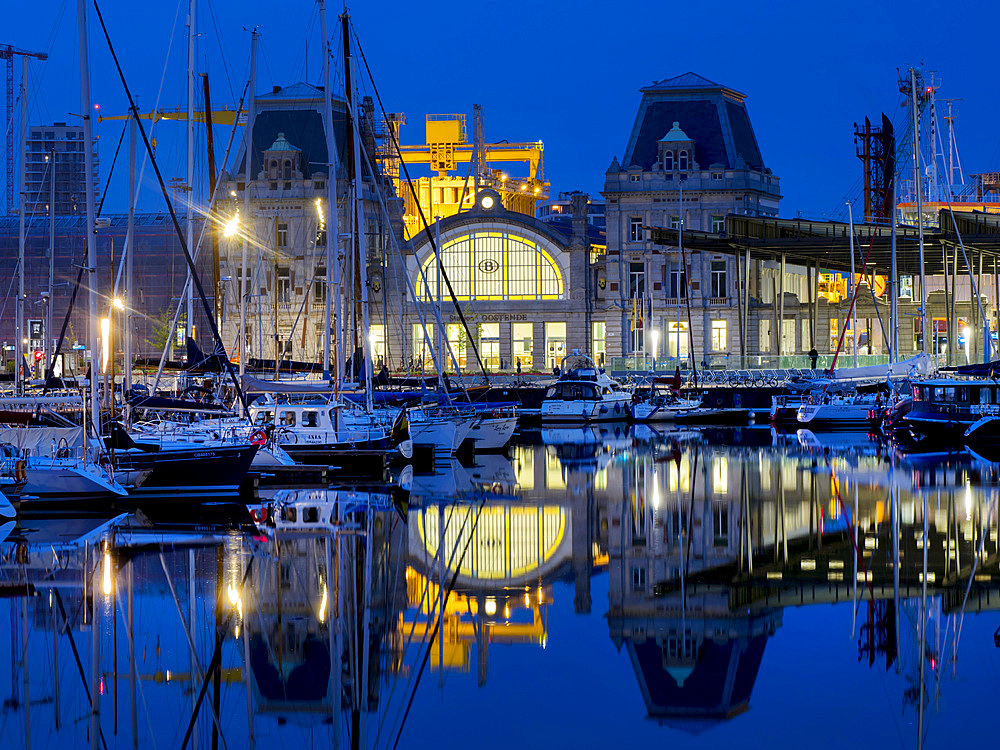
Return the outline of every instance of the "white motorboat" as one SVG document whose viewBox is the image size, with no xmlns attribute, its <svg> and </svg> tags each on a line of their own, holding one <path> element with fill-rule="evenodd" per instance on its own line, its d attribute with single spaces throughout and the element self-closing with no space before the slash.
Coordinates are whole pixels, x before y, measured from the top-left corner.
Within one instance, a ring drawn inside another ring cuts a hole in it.
<svg viewBox="0 0 1000 750">
<path fill-rule="evenodd" d="M 658 390 L 654 381 L 647 399 L 631 403 L 629 407 L 632 419 L 637 422 L 673 422 L 679 416 L 692 415 L 701 408 L 702 402 L 700 398 L 688 399 L 681 398 L 671 390 Z"/>
<path fill-rule="evenodd" d="M 815 427 L 835 428 L 840 427 L 855 427 L 869 424 L 869 412 L 876 407 L 876 397 L 873 393 L 861 395 L 839 395 L 813 396 L 799 407 L 796 415 L 798 423 Z"/>
<path fill-rule="evenodd" d="M 542 402 L 540 412 L 542 420 L 551 422 L 558 421 L 575 423 L 605 421 L 623 421 L 629 418 L 630 395 L 615 381 L 596 367 L 590 358 L 576 350 L 562 359 L 560 370 L 561 374 L 558 381 L 548 389 Z"/>
</svg>

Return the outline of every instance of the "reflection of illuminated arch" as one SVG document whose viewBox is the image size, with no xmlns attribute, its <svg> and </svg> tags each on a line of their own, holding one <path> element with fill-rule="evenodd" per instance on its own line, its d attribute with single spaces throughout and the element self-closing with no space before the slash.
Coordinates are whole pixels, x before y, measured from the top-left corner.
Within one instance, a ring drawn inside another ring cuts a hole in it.
<svg viewBox="0 0 1000 750">
<path fill-rule="evenodd" d="M 486 505 L 480 512 L 473 508 L 454 506 L 411 513 L 417 533 L 412 554 L 432 558 L 437 555 L 439 541 L 443 544 L 445 564 L 457 560 L 459 577 L 464 584 L 488 584 L 490 588 L 521 585 L 526 582 L 535 581 L 556 569 L 572 555 L 569 534 L 570 519 L 565 508 L 553 505 L 533 506 Z M 459 559 L 468 544 L 464 558 Z M 445 534 L 441 540 L 442 526 Z"/>
<path fill-rule="evenodd" d="M 526 232 L 514 232 L 501 229 L 463 232 L 441 243 L 441 262 L 458 300 L 558 300 L 564 298 L 564 278 L 558 263 L 540 240 L 528 237 Z M 437 266 L 433 252 L 428 251 L 421 264 L 423 272 L 414 279 L 418 300 L 435 299 L 437 294 Z"/>
</svg>

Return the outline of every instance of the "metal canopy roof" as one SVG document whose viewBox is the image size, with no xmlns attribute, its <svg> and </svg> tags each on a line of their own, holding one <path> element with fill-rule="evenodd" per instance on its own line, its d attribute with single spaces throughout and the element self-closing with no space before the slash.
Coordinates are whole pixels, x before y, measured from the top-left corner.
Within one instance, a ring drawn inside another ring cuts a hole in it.
<svg viewBox="0 0 1000 750">
<path fill-rule="evenodd" d="M 848 273 L 851 265 L 849 227 L 846 223 L 729 215 L 726 219 L 726 231 L 718 233 L 683 231 L 685 249 L 728 254 L 749 248 L 753 257 L 779 259 L 783 254 L 787 262 L 804 265 L 816 263 L 823 269 Z M 977 256 L 984 256 L 983 273 L 992 273 L 993 259 L 1000 258 L 1000 215 L 955 211 L 953 220 L 949 209 L 939 211 L 939 228 L 924 228 L 924 254 L 926 275 L 944 274 L 943 250 L 950 252 L 963 243 L 970 263 L 978 269 Z M 861 273 L 866 256 L 869 264 L 874 264 L 877 273 L 887 274 L 891 264 L 891 226 L 855 223 L 855 271 Z M 919 274 L 918 229 L 911 226 L 897 226 L 897 267 L 900 274 Z M 677 246 L 678 230 L 653 227 L 651 231 L 652 241 L 660 245 Z M 959 250 L 958 273 L 966 273 L 966 265 Z"/>
</svg>

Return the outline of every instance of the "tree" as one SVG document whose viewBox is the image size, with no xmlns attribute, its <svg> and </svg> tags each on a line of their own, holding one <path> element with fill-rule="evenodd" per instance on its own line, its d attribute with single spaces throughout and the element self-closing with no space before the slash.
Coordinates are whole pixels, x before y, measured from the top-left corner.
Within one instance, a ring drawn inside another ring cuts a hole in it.
<svg viewBox="0 0 1000 750">
<path fill-rule="evenodd" d="M 152 321 L 151 328 L 151 338 L 143 340 L 157 352 L 162 352 L 170 341 L 172 336 L 172 312 L 169 307 L 165 307 L 160 312 Z"/>
</svg>

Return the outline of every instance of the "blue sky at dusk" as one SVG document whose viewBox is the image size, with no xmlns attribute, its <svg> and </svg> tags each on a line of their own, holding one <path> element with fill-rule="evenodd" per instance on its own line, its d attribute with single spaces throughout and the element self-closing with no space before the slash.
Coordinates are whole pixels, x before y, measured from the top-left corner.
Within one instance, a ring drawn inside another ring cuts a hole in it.
<svg viewBox="0 0 1000 750">
<path fill-rule="evenodd" d="M 585 0 L 574 3 L 406 3 L 400 2 L 360 3 L 350 12 L 387 110 L 407 113 L 402 142 L 421 143 L 426 113 L 467 113 L 475 102 L 485 107 L 487 141 L 543 140 L 545 175 L 555 192 L 577 189 L 598 193 L 611 158 L 622 155 L 639 101 L 639 87 L 689 70 L 744 92 L 765 162 L 781 179 L 783 216 L 842 217 L 844 199 L 858 199 L 861 171 L 853 146 L 853 123 L 886 112 L 901 126 L 905 115 L 897 88 L 897 69 L 922 64 L 940 77 L 939 99 L 954 99 L 960 157 L 966 174 L 996 170 L 1000 164 L 1000 135 L 994 126 L 998 110 L 990 56 L 1000 12 L 996 3 L 966 4 L 958 14 L 944 2 L 872 3 L 864 6 L 824 3 L 601 3 Z M 262 33 L 257 92 L 301 80 L 321 83 L 319 22 L 316 3 L 306 0 L 276 3 L 203 0 L 198 8 L 198 68 L 209 73 L 215 104 L 234 104 L 249 72 L 249 27 L 258 25 Z M 128 78 L 144 110 L 162 106 L 185 105 L 186 2 L 104 0 L 100 4 Z M 75 1 L 43 0 L 7 5 L 2 43 L 49 53 L 50 61 L 32 66 L 29 123 L 78 120 L 80 105 Z M 90 4 L 93 97 L 105 113 L 126 111 L 126 102 Z M 157 128 L 158 154 L 166 177 L 184 175 L 184 125 L 176 123 Z M 106 179 L 122 123 L 101 124 L 101 178 Z M 115 169 L 107 208 L 117 212 L 125 208 L 125 170 Z M 162 205 L 147 175 L 143 210 L 158 210 Z M 331 34 L 343 7 L 330 7 Z M 223 145 L 228 134 L 219 126 L 215 138 Z"/>
</svg>

